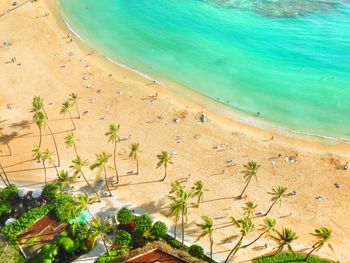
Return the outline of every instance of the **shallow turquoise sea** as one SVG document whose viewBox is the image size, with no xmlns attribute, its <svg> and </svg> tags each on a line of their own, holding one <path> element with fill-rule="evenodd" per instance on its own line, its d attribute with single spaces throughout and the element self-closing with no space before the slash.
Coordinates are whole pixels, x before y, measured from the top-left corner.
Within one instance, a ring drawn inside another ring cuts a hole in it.
<svg viewBox="0 0 350 263">
<path fill-rule="evenodd" d="M 164 0 L 60 0 L 63 17 L 74 31 L 78 34 L 92 47 L 109 57 L 152 76 L 160 76 L 183 85 L 245 113 L 252 115 L 261 114 L 258 118 L 277 127 L 288 129 L 298 132 L 341 139 L 350 139 L 350 3 L 346 0 L 333 1 L 293 0 Z"/>
</svg>

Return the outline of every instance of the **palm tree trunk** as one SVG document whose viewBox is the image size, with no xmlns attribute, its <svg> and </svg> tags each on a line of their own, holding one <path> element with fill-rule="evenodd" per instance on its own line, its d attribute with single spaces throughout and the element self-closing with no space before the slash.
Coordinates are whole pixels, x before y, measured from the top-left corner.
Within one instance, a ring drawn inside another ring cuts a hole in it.
<svg viewBox="0 0 350 263">
<path fill-rule="evenodd" d="M 182 245 L 184 245 L 184 211 L 182 208 L 182 214 L 181 218 L 182 224 Z"/>
<path fill-rule="evenodd" d="M 177 222 L 178 224 L 177 220 L 175 223 L 174 230 L 174 237 L 176 240 L 177 234 Z"/>
<path fill-rule="evenodd" d="M 43 167 L 44 169 L 45 181 L 45 185 L 47 185 L 47 174 L 46 169 L 45 162 L 42 158 Z"/>
<path fill-rule="evenodd" d="M 78 104 L 79 103 L 75 102 L 76 109 L 78 114 L 78 119 L 81 119 L 80 113 L 79 109 Z"/>
<path fill-rule="evenodd" d="M 103 237 L 102 239 L 103 243 L 107 252 L 108 257 L 109 255 L 109 251 L 105 241 Z"/>
<path fill-rule="evenodd" d="M 277 249 L 275 253 L 272 255 L 275 255 L 282 251 L 285 244 L 281 244 Z"/>
<path fill-rule="evenodd" d="M 78 156 L 78 154 L 76 146 L 74 142 L 73 141 L 73 146 L 76 156 L 77 158 Z"/>
<path fill-rule="evenodd" d="M 224 262 L 225 263 L 227 263 L 230 258 L 236 254 L 240 247 L 242 243 L 244 236 L 242 235 L 240 239 L 235 246 L 231 251 Z"/>
<path fill-rule="evenodd" d="M 211 235 L 210 234 L 209 240 L 210 238 L 210 258 L 212 259 L 213 245 L 213 239 Z"/>
<path fill-rule="evenodd" d="M 309 260 L 308 259 L 314 251 L 315 251 L 321 246 L 317 246 L 316 243 L 313 247 L 313 248 L 306 256 L 305 261 Z"/>
<path fill-rule="evenodd" d="M 109 196 L 112 196 L 108 183 L 107 175 L 106 170 L 104 167 L 104 172 L 106 185 L 109 193 Z"/>
<path fill-rule="evenodd" d="M 57 166 L 56 167 L 55 163 L 52 163 L 56 171 L 56 174 L 59 175 L 59 172 Z"/>
<path fill-rule="evenodd" d="M 9 186 L 11 184 L 4 169 L 2 165 L 0 163 L 0 167 L 2 171 L 3 175 L 4 176 L 7 183 Z"/>
<path fill-rule="evenodd" d="M 118 185 L 119 181 L 119 177 L 116 164 L 116 151 L 117 141 L 115 141 L 114 146 L 114 167 L 116 175 L 117 183 Z"/>
<path fill-rule="evenodd" d="M 41 148 L 42 138 L 42 131 L 40 127 L 39 129 L 39 148 Z"/>
<path fill-rule="evenodd" d="M 60 167 L 60 157 L 57 144 L 55 137 L 49 125 L 47 123 L 47 126 L 52 137 L 54 144 L 57 156 L 57 162 L 58 162 L 57 166 Z"/>
<path fill-rule="evenodd" d="M 6 187 L 7 185 L 8 187 L 7 183 L 2 175 L 2 173 L 0 170 L 0 175 L 1 179 Z"/>
<path fill-rule="evenodd" d="M 71 114 L 70 109 L 68 112 L 73 126 L 73 130 L 76 130 L 76 127 Z"/>
<path fill-rule="evenodd" d="M 245 245 L 242 246 L 242 248 L 245 248 L 250 246 L 256 242 L 264 235 L 269 231 L 267 230 L 263 232 L 262 232 L 258 237 L 249 243 Z"/>
<path fill-rule="evenodd" d="M 242 199 L 243 195 L 247 188 L 252 178 L 252 177 L 251 175 L 247 182 L 242 192 L 239 196 L 239 197 L 237 198 Z"/>
<path fill-rule="evenodd" d="M 138 176 L 139 172 L 139 160 L 137 156 L 136 161 L 137 167 L 137 171 L 136 173 Z"/>
<path fill-rule="evenodd" d="M 2 138 L 6 145 L 9 151 L 9 154 L 11 157 L 12 153 L 12 152 L 8 142 L 6 138 L 7 137 L 2 134 L 1 135 L 2 135 Z"/>
<path fill-rule="evenodd" d="M 277 203 L 278 199 L 276 199 L 271 205 L 268 210 L 263 216 L 267 216 L 270 212 L 275 204 Z"/>
<path fill-rule="evenodd" d="M 160 181 L 164 181 L 166 179 L 167 175 L 167 166 L 163 166 L 165 167 L 165 174 L 162 180 Z"/>
<path fill-rule="evenodd" d="M 96 195 L 100 203 L 100 200 L 101 202 L 100 198 L 98 194 L 88 181 L 83 172 L 82 171 L 80 172 L 86 182 L 88 186 Z"/>
</svg>

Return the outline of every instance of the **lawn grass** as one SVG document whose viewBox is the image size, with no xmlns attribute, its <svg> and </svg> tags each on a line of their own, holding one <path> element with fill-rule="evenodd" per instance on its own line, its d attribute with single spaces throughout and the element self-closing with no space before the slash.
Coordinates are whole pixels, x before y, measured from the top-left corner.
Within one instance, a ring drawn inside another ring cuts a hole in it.
<svg viewBox="0 0 350 263">
<path fill-rule="evenodd" d="M 335 263 L 335 261 L 324 259 L 314 256 L 310 256 L 306 262 L 305 259 L 305 254 L 301 254 L 295 253 L 296 254 L 283 252 L 276 255 L 266 255 L 258 258 L 254 260 L 254 263 L 285 263 L 289 262 L 298 263 Z"/>
</svg>

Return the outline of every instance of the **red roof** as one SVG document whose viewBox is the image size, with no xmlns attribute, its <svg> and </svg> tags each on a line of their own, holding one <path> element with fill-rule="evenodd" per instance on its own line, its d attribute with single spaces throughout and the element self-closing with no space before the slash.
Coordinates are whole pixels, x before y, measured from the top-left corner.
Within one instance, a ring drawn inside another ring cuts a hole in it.
<svg viewBox="0 0 350 263">
<path fill-rule="evenodd" d="M 132 258 L 125 261 L 125 263 L 153 263 L 157 262 L 164 263 L 186 263 L 186 261 L 174 256 L 159 249 L 155 249 L 146 253 Z"/>
</svg>

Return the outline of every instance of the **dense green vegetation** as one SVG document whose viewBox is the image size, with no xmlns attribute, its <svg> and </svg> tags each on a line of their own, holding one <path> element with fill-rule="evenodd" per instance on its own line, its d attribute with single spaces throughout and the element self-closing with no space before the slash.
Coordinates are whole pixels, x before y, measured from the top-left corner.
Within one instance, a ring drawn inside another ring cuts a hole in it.
<svg viewBox="0 0 350 263">
<path fill-rule="evenodd" d="M 289 253 L 281 252 L 281 253 L 274 255 L 267 255 L 254 260 L 254 263 L 280 263 L 285 262 L 302 263 L 306 263 L 304 262 L 311 263 L 334 263 L 334 261 L 323 259 L 320 258 L 315 256 L 311 256 L 305 261 L 306 256 L 305 254 Z"/>
</svg>

